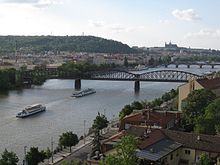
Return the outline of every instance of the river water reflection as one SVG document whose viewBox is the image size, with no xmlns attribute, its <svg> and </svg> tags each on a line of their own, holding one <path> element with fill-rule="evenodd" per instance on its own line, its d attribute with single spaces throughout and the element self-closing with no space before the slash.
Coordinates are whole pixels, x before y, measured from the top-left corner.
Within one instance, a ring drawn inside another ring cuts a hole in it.
<svg viewBox="0 0 220 165">
<path fill-rule="evenodd" d="M 94 88 L 97 93 L 80 98 L 76 98 L 70 97 L 73 91 L 74 81 L 72 80 L 62 80 L 54 79 L 52 80 L 48 80 L 41 86 L 28 89 L 10 91 L 7 93 L 0 94 L 0 153 L 6 148 L 15 152 L 16 152 L 20 159 L 22 159 L 23 151 L 24 146 L 37 146 L 41 149 L 46 149 L 46 147 L 50 147 L 50 140 L 52 136 L 56 143 L 60 134 L 66 131 L 72 131 L 76 133 L 80 136 L 83 135 L 83 121 L 86 120 L 86 129 L 88 129 L 98 112 L 105 113 L 109 120 L 118 116 L 118 113 L 126 103 L 128 104 L 135 100 L 151 100 L 162 95 L 165 92 L 173 88 L 175 89 L 182 83 L 156 82 L 141 82 L 141 89 L 138 95 L 134 93 L 134 82 L 106 81 L 82 81 L 82 88 Z M 41 103 L 46 105 L 48 111 L 23 119 L 18 119 L 15 117 L 16 113 L 26 106 L 35 103 Z M 210 68 L 197 69 L 198 67 L 188 69 L 184 68 L 179 68 L 179 70 L 189 70 L 194 73 L 210 71 Z"/>
</svg>

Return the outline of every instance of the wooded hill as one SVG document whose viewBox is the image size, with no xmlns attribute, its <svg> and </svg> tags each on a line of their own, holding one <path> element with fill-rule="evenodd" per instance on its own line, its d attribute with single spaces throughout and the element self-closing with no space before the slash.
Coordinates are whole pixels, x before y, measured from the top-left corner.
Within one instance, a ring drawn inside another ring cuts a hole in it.
<svg viewBox="0 0 220 165">
<path fill-rule="evenodd" d="M 46 51 L 52 51 L 57 52 L 62 51 L 79 52 L 102 53 L 123 53 L 121 54 L 129 53 L 133 53 L 137 51 L 131 48 L 127 45 L 117 41 L 112 40 L 108 40 L 103 38 L 91 36 L 0 36 L 0 54 L 11 53 L 15 51 L 15 50 L 17 46 L 17 51 L 23 53 L 40 53 Z"/>
</svg>

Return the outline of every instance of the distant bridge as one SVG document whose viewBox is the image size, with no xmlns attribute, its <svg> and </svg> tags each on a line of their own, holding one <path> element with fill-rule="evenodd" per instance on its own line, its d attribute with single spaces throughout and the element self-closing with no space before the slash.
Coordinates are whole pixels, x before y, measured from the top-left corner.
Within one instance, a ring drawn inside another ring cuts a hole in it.
<svg viewBox="0 0 220 165">
<path fill-rule="evenodd" d="M 64 72 L 60 71 L 57 69 L 47 69 L 43 70 L 39 70 L 39 72 L 33 71 L 27 71 L 24 76 L 24 79 L 32 81 L 31 80 L 34 74 L 35 75 L 41 76 L 45 76 L 50 79 L 51 78 L 73 79 L 75 79 L 75 88 L 80 90 L 81 86 L 81 79 L 88 80 L 101 80 L 122 81 L 135 81 L 135 85 L 134 87 L 136 91 L 140 89 L 140 81 L 144 81 L 165 82 L 187 82 L 191 79 L 199 79 L 203 78 L 203 76 L 188 72 L 176 70 L 163 70 L 149 71 L 141 74 L 133 73 L 123 70 L 111 70 L 105 71 L 89 72 L 78 75 Z"/>
<path fill-rule="evenodd" d="M 184 65 L 188 67 L 186 68 L 190 68 L 192 64 L 193 65 L 198 65 L 199 67 L 200 68 L 201 68 L 206 65 L 211 67 L 213 70 L 215 67 L 216 66 L 220 66 L 220 63 L 205 63 L 207 62 L 203 63 L 199 63 L 193 62 L 195 63 L 185 62 L 172 62 L 174 63 L 165 64 L 165 68 L 169 67 L 169 65 L 175 65 L 176 69 L 177 67 L 178 69 L 179 65 Z"/>
</svg>

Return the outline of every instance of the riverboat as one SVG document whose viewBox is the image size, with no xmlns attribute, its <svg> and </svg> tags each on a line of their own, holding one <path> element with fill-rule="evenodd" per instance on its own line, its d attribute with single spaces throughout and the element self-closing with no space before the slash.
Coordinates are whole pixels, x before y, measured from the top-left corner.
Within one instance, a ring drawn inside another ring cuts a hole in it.
<svg viewBox="0 0 220 165">
<path fill-rule="evenodd" d="M 95 89 L 89 88 L 78 92 L 74 92 L 72 95 L 72 97 L 81 97 L 92 94 L 96 93 Z"/>
<path fill-rule="evenodd" d="M 30 105 L 26 107 L 21 111 L 17 113 L 16 117 L 18 118 L 22 118 L 30 116 L 38 113 L 46 111 L 46 107 L 40 104 L 33 104 L 35 105 Z"/>
</svg>

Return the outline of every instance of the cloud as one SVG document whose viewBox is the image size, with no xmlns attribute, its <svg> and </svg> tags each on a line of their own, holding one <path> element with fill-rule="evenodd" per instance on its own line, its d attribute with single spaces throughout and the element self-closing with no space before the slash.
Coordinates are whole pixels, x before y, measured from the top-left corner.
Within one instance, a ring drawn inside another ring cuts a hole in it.
<svg viewBox="0 0 220 165">
<path fill-rule="evenodd" d="M 89 20 L 88 23 L 89 26 L 92 27 L 103 27 L 104 26 L 104 22 L 103 21 L 99 21 Z"/>
<path fill-rule="evenodd" d="M 60 4 L 62 3 L 61 0 L 0 0 L 0 3 L 11 4 L 26 5 L 26 4 L 29 5 L 40 8 L 43 8 L 51 5 Z"/>
<path fill-rule="evenodd" d="M 197 32 L 193 32 L 193 33 L 191 32 L 187 34 L 184 38 L 220 38 L 220 29 L 201 29 L 201 30 Z"/>
<path fill-rule="evenodd" d="M 198 14 L 195 13 L 194 9 L 190 9 L 182 10 L 176 9 L 172 11 L 172 15 L 178 19 L 188 21 L 192 21 L 199 20 L 201 19 Z"/>
<path fill-rule="evenodd" d="M 171 23 L 170 20 L 159 20 L 159 23 L 162 24 L 166 24 L 167 25 Z"/>
<path fill-rule="evenodd" d="M 90 20 L 88 21 L 88 25 L 89 27 L 98 28 L 103 28 L 108 30 L 109 31 L 114 32 L 112 33 L 128 32 L 140 30 L 146 28 L 143 26 L 129 27 L 121 25 L 122 24 L 108 24 L 103 21 L 98 21 Z"/>
</svg>

